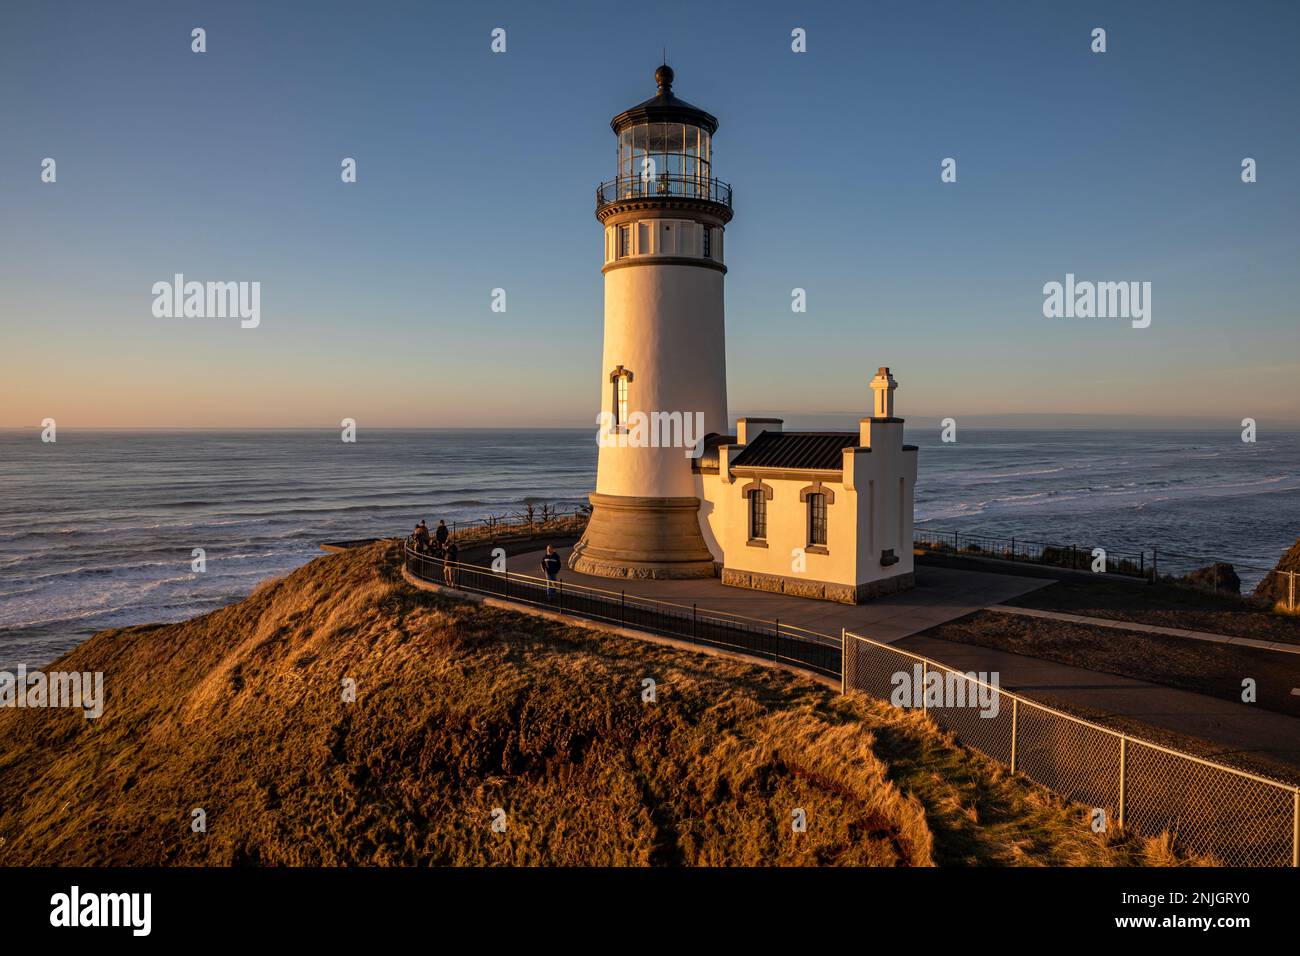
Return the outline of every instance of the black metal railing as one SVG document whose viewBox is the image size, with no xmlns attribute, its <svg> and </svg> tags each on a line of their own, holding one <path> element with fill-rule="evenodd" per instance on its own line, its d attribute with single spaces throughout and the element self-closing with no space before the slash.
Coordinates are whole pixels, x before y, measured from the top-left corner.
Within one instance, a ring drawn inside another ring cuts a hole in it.
<svg viewBox="0 0 1300 956">
<path fill-rule="evenodd" d="M 562 531 L 571 525 L 575 527 L 584 524 L 590 513 L 590 506 L 578 506 L 567 508 L 547 505 L 542 508 L 536 508 L 530 513 L 526 511 L 501 514 L 489 514 L 481 518 L 451 521 L 447 524 L 453 537 L 471 536 L 490 536 L 537 531 Z"/>
<path fill-rule="evenodd" d="M 1091 570 L 1094 560 L 1093 547 L 1040 542 L 1009 536 L 1000 536 L 917 527 L 914 531 L 914 544 L 925 549 L 973 557 L 989 557 L 1084 571 Z M 1144 578 L 1151 578 L 1153 566 L 1144 551 L 1116 551 L 1105 549 L 1106 572 Z"/>
<path fill-rule="evenodd" d="M 1212 555 L 1190 555 L 1153 547 L 1138 551 L 1104 548 L 1106 573 L 1184 586 L 1219 593 L 1233 593 L 1239 585 L 1243 596 L 1268 575 L 1270 568 Z M 931 552 L 958 556 L 993 558 L 1091 572 L 1097 559 L 1091 545 L 1048 543 L 1017 537 L 918 527 L 914 531 L 914 546 Z"/>
<path fill-rule="evenodd" d="M 732 186 L 715 178 L 710 179 L 664 173 L 656 176 L 642 176 L 620 177 L 600 184 L 596 189 L 597 209 L 621 200 L 641 198 L 689 198 L 709 201 L 732 207 Z"/>
<path fill-rule="evenodd" d="M 764 621 L 698 607 L 653 600 L 619 591 L 610 591 L 462 563 L 452 565 L 450 577 L 443 559 L 417 551 L 408 544 L 405 548 L 406 570 L 422 580 L 546 608 L 565 614 L 601 621 L 696 644 L 726 650 L 803 669 L 834 678 L 840 677 L 842 638 L 782 624 L 779 620 Z"/>
</svg>

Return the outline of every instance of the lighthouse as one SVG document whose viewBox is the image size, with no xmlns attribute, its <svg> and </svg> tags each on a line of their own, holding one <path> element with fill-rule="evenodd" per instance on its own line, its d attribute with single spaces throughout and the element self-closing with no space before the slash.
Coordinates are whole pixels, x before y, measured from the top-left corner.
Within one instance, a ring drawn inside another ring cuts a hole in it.
<svg viewBox="0 0 1300 956">
<path fill-rule="evenodd" d="M 712 154 L 717 118 L 675 96 L 673 70 L 664 64 L 655 71 L 656 95 L 614 117 L 610 124 L 617 141 L 617 176 L 597 187 L 596 218 L 603 228 L 604 323 L 597 423 L 600 436 L 597 478 L 589 526 L 569 562 L 576 571 L 610 577 L 680 578 L 716 575 L 719 564 L 704 537 L 698 481 L 693 469 L 707 435 L 727 432 L 724 308 L 724 229 L 732 217 L 731 187 L 717 178 Z"/>
</svg>

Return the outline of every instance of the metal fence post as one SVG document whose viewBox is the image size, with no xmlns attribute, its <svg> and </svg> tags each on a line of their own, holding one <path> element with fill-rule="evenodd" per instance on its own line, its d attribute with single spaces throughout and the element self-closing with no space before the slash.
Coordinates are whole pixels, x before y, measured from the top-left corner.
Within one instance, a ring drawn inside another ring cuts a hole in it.
<svg viewBox="0 0 1300 956">
<path fill-rule="evenodd" d="M 1121 829 L 1125 826 L 1126 806 L 1126 771 L 1127 735 L 1121 735 L 1120 751 L 1118 824 Z"/>
<path fill-rule="evenodd" d="M 1292 867 L 1300 867 L 1300 789 L 1297 789 L 1294 794 L 1293 807 L 1293 834 Z"/>
<path fill-rule="evenodd" d="M 922 659 L 922 684 L 920 690 L 920 696 L 922 703 L 922 707 L 923 711 L 928 712 L 925 692 L 928 674 L 928 661 Z"/>
<path fill-rule="evenodd" d="M 626 612 L 625 591 L 621 590 L 620 593 L 620 622 L 624 627 L 626 624 Z"/>
<path fill-rule="evenodd" d="M 841 630 L 841 694 L 847 693 L 847 630 L 843 627 Z"/>
<path fill-rule="evenodd" d="M 1010 761 L 1010 770 L 1012 774 L 1016 773 L 1017 763 L 1018 704 L 1018 698 L 1012 697 L 1012 721 L 1011 738 Z"/>
</svg>

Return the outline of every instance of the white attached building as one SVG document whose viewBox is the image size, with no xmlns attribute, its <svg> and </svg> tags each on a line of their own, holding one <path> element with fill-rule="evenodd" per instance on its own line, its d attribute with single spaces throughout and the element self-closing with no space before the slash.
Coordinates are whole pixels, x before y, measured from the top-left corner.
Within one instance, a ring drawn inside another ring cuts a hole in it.
<svg viewBox="0 0 1300 956">
<path fill-rule="evenodd" d="M 858 432 L 785 432 L 779 419 L 739 419 L 735 436 L 711 436 L 694 467 L 702 530 L 718 562 L 723 583 L 854 604 L 913 585 L 913 496 L 917 470 L 916 447 L 902 444 L 903 420 L 894 416 L 893 397 L 896 383 L 887 368 L 881 368 L 870 384 L 876 395 L 873 416 L 860 419 Z"/>
</svg>

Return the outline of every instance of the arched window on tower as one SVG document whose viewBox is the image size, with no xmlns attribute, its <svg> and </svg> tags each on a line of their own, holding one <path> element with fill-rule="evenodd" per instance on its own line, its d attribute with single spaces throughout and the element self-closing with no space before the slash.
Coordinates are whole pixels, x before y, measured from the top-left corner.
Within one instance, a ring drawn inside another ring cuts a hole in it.
<svg viewBox="0 0 1300 956">
<path fill-rule="evenodd" d="M 610 374 L 610 379 L 612 386 L 612 409 L 613 421 L 615 429 L 627 427 L 629 411 L 629 386 L 634 377 L 632 372 L 619 365 Z"/>
</svg>

